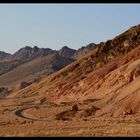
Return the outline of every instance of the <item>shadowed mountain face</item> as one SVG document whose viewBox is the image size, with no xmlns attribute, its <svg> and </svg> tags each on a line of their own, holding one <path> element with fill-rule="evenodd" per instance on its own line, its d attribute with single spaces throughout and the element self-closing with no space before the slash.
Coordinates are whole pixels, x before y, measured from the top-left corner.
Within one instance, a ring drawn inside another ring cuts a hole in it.
<svg viewBox="0 0 140 140">
<path fill-rule="evenodd" d="M 54 52 L 54 51 L 48 48 L 39 48 L 36 46 L 32 48 L 28 46 L 27 46 L 23 48 L 22 48 L 14 54 L 11 58 L 12 59 L 21 61 L 21 63 L 24 62 L 28 61 L 40 56 L 45 56 L 49 54 Z"/>
<path fill-rule="evenodd" d="M 39 57 L 43 57 L 48 55 L 58 53 L 60 56 L 68 58 L 75 59 L 80 58 L 82 56 L 81 54 L 79 55 L 74 56 L 76 52 L 84 52 L 82 53 L 83 55 L 92 49 L 88 47 L 86 48 L 85 46 L 83 49 L 79 50 L 76 51 L 76 50 L 66 47 L 68 46 L 61 47 L 63 48 L 58 51 L 47 48 L 39 48 L 36 46 L 32 48 L 29 46 L 25 46 L 27 47 L 22 48 L 12 55 L 1 52 L 0 55 L 1 58 L 0 63 L 0 75 L 1 75 L 8 72 L 8 71 L 12 70 L 17 67 L 23 64 L 24 63 L 26 63 L 35 59 Z"/>
<path fill-rule="evenodd" d="M 40 97 L 47 97 L 48 100 L 56 102 L 71 101 L 78 101 L 88 99 L 98 99 L 95 105 L 101 109 L 94 115 L 101 116 L 99 115 L 119 116 L 123 114 L 123 111 L 128 111 L 132 109 L 134 112 L 138 112 L 140 108 L 139 105 L 140 100 L 139 96 L 140 88 L 139 90 L 140 76 L 139 68 L 140 64 L 140 25 L 131 28 L 125 32 L 118 36 L 104 43 L 101 43 L 92 49 L 88 54 L 69 65 L 49 76 L 44 79 L 38 83 L 36 83 L 29 87 L 23 90 L 19 90 L 15 96 L 23 96 L 26 92 L 26 96 L 31 95 L 37 90 L 38 91 L 37 95 Z"/>
<path fill-rule="evenodd" d="M 59 54 L 59 55 L 70 58 L 77 59 L 78 59 L 82 57 L 87 53 L 90 51 L 92 51 L 90 50 L 96 46 L 96 44 L 92 43 L 91 43 L 86 46 L 84 46 L 80 48 L 77 50 L 72 49 L 66 46 L 62 47 L 62 49 L 60 49 Z"/>
<path fill-rule="evenodd" d="M 66 46 L 64 46 L 64 48 L 63 46 L 61 50 L 60 48 L 59 55 L 66 57 L 72 58 L 74 54 L 74 53 L 77 51 Z"/>
<path fill-rule="evenodd" d="M 4 59 L 0 61 L 0 75 L 1 75 L 17 67 L 22 64 L 32 60 L 38 57 L 45 56 L 54 52 L 56 52 L 52 50 L 47 48 L 46 49 L 42 48 L 41 49 L 35 46 L 36 47 L 32 48 L 28 46 L 25 46 L 27 47 L 22 48 L 18 51 L 12 55 L 10 55 Z"/>
<path fill-rule="evenodd" d="M 2 59 L 6 59 L 4 58 L 11 56 L 11 54 L 0 51 L 0 62 Z"/>
</svg>

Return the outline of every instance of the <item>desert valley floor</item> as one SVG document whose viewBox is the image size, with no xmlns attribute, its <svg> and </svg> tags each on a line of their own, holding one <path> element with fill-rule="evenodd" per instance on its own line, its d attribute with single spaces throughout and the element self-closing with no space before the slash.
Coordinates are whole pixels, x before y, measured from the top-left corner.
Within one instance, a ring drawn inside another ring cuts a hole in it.
<svg viewBox="0 0 140 140">
<path fill-rule="evenodd" d="M 102 116 L 98 117 L 94 117 L 94 115 L 90 115 L 90 107 L 97 101 L 91 100 L 86 100 L 82 102 L 77 102 L 79 110 L 74 113 L 71 109 L 74 103 L 70 102 L 65 102 L 60 104 L 48 103 L 44 101 L 42 104 L 38 103 L 34 104 L 34 97 L 28 97 L 23 100 L 17 98 L 5 99 L 0 101 L 0 136 L 139 136 L 140 132 L 140 113 L 133 114 L 129 114 L 118 117 L 107 117 L 109 116 L 104 117 Z M 58 113 L 62 114 L 56 117 Z M 133 119 L 130 118 L 133 116 Z M 96 110 L 99 111 L 101 110 Z"/>
</svg>

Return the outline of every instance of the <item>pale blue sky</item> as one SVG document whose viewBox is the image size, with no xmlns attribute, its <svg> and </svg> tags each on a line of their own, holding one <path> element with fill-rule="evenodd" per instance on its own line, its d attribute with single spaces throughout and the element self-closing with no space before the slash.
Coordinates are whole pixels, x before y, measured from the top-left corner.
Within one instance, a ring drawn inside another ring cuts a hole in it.
<svg viewBox="0 0 140 140">
<path fill-rule="evenodd" d="M 46 47 L 57 50 L 61 48 L 62 46 L 66 45 L 72 48 L 77 49 L 81 47 L 90 43 L 100 43 L 101 41 L 105 41 L 114 37 L 132 26 L 140 24 L 140 4 L 0 4 L 0 50 L 8 52 L 13 53 L 22 47 L 28 45 L 32 47 L 35 45 L 39 47 Z"/>
</svg>

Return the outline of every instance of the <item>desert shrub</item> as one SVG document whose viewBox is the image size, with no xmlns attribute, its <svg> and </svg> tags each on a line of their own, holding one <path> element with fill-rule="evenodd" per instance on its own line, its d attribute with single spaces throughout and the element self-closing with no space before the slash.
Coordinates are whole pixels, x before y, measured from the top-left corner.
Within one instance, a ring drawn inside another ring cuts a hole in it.
<svg viewBox="0 0 140 140">
<path fill-rule="evenodd" d="M 78 111 L 78 107 L 76 103 L 75 105 L 72 106 L 72 111 Z"/>
</svg>

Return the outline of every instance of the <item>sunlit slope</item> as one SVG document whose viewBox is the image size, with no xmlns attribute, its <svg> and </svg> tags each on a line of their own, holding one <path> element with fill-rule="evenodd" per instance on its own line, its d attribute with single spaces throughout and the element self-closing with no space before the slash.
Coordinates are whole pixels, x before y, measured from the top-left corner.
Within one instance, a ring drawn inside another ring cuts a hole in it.
<svg viewBox="0 0 140 140">
<path fill-rule="evenodd" d="M 129 29 L 129 30 L 116 37 L 115 38 L 104 43 L 99 44 L 98 46 L 92 49 L 92 51 L 80 59 L 76 61 L 57 72 L 45 78 L 38 83 L 36 83 L 22 90 L 20 90 L 14 93 L 15 97 L 28 97 L 29 95 L 36 94 L 38 98 L 44 97 L 48 100 L 56 102 L 73 101 L 78 101 L 88 99 L 99 99 L 94 103 L 101 109 L 95 115 L 99 116 L 102 115 L 118 116 L 123 114 L 124 112 L 128 112 L 132 109 L 135 113 L 139 111 L 139 105 L 140 99 L 139 95 L 140 89 L 139 90 L 140 79 L 139 75 L 140 75 L 140 43 L 140 27 L 139 25 Z"/>
</svg>

